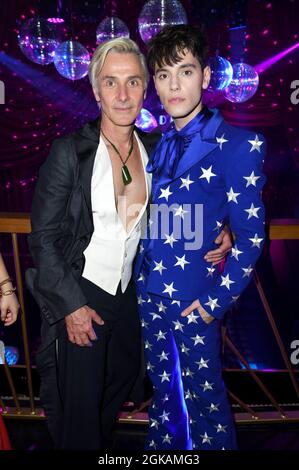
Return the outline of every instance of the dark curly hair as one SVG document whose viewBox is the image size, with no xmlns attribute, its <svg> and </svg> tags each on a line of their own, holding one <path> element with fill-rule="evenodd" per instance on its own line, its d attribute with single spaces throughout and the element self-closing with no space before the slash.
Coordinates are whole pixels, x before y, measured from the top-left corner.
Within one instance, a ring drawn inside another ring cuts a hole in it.
<svg viewBox="0 0 299 470">
<path fill-rule="evenodd" d="M 148 44 L 148 53 L 147 57 L 150 68 L 154 71 L 156 67 L 161 67 L 164 65 L 171 65 L 180 61 L 184 50 L 190 51 L 198 60 L 202 68 L 206 66 L 208 51 L 208 41 L 206 36 L 200 28 L 189 25 L 175 25 L 163 28 Z"/>
</svg>

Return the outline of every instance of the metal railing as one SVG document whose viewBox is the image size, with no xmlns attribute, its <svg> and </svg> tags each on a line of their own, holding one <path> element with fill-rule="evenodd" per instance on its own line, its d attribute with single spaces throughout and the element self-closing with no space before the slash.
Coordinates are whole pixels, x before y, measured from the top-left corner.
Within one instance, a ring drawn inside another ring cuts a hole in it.
<svg viewBox="0 0 299 470">
<path fill-rule="evenodd" d="M 31 230 L 30 218 L 30 214 L 18 213 L 0 213 L 0 233 L 11 233 L 16 280 L 16 284 L 20 306 L 20 317 L 26 370 L 28 389 L 28 393 L 30 404 L 30 410 L 28 414 L 28 408 L 23 409 L 20 405 L 10 370 L 4 358 L 4 362 L 3 366 L 14 401 L 15 405 L 15 411 L 11 410 L 13 414 L 20 415 L 26 414 L 32 416 L 36 415 L 37 411 L 35 405 L 33 393 L 32 374 L 30 359 L 29 346 L 24 297 L 24 293 L 21 269 L 18 242 L 18 234 L 29 234 Z M 4 405 L 2 400 L 3 414 L 10 414 L 6 407 Z"/>
</svg>

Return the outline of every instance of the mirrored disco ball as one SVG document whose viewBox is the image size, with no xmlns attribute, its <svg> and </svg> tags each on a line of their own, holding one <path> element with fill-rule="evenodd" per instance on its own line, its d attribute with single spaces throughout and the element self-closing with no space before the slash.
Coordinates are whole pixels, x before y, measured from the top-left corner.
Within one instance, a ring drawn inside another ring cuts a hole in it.
<svg viewBox="0 0 299 470">
<path fill-rule="evenodd" d="M 149 112 L 146 108 L 142 108 L 136 120 L 136 126 L 140 129 L 146 132 L 150 132 L 155 129 L 155 128 L 159 126 L 155 118 L 150 111 Z"/>
<path fill-rule="evenodd" d="M 232 102 L 236 102 L 240 103 L 248 100 L 256 93 L 258 86 L 259 82 L 259 78 L 258 74 L 253 67 L 248 64 L 244 63 L 238 63 L 233 65 L 233 77 L 228 87 L 224 90 L 224 94 L 225 98 Z"/>
<path fill-rule="evenodd" d="M 82 78 L 87 75 L 88 71 L 88 67 L 90 62 L 90 57 L 89 53 L 85 47 L 79 42 L 70 40 L 64 42 L 59 45 L 55 52 L 54 61 L 55 66 L 58 72 L 64 77 L 73 80 L 77 80 Z"/>
<path fill-rule="evenodd" d="M 177 0 L 149 0 L 143 7 L 138 19 L 139 31 L 142 40 L 146 43 L 160 31 L 165 26 L 181 24 L 187 24 L 187 15 L 181 3 Z"/>
<path fill-rule="evenodd" d="M 24 55 L 30 60 L 36 63 L 44 65 L 52 63 L 54 59 L 54 53 L 60 42 L 59 36 L 54 26 L 45 19 L 41 18 L 33 18 L 28 20 L 21 26 L 18 38 L 19 45 Z"/>
<path fill-rule="evenodd" d="M 211 78 L 208 89 L 210 91 L 222 90 L 227 87 L 230 83 L 232 79 L 233 73 L 233 69 L 231 63 L 226 59 L 220 56 L 219 56 L 209 58 L 208 64 L 211 69 Z"/>
<path fill-rule="evenodd" d="M 129 38 L 129 31 L 126 25 L 123 21 L 116 17 L 109 17 L 100 22 L 96 30 L 97 44 L 99 44 L 107 40 L 119 37 L 124 37 Z"/>
</svg>

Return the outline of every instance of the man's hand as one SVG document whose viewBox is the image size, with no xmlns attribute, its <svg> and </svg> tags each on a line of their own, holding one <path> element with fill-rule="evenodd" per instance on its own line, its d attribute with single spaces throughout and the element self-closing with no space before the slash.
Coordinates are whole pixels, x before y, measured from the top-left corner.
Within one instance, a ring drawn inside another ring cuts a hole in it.
<svg viewBox="0 0 299 470">
<path fill-rule="evenodd" d="M 207 262 L 210 262 L 214 264 L 218 264 L 226 255 L 231 249 L 232 247 L 231 233 L 228 227 L 226 225 L 224 228 L 217 237 L 214 242 L 217 244 L 220 244 L 220 247 L 214 250 L 207 252 L 204 258 Z"/>
<path fill-rule="evenodd" d="M 197 299 L 188 307 L 181 313 L 182 318 L 183 317 L 185 317 L 192 313 L 195 309 L 197 309 L 203 321 L 207 324 L 211 323 L 214 319 L 214 317 L 209 314 L 201 305 L 198 299 Z"/>
<path fill-rule="evenodd" d="M 94 331 L 92 324 L 92 320 L 98 324 L 103 326 L 104 322 L 100 316 L 96 312 L 96 311 L 85 305 L 65 317 L 66 326 L 67 328 L 68 337 L 71 342 L 80 346 L 92 346 L 91 341 L 98 339 Z"/>
</svg>

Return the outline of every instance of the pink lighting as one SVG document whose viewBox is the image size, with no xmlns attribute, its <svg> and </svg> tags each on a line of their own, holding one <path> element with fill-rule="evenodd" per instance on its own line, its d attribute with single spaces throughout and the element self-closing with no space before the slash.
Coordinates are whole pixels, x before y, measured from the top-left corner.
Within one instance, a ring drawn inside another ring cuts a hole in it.
<svg viewBox="0 0 299 470">
<path fill-rule="evenodd" d="M 64 23 L 65 20 L 62 18 L 49 18 L 46 20 L 50 23 L 58 24 L 60 23 Z"/>
<path fill-rule="evenodd" d="M 294 50 L 299 47 L 299 42 L 289 48 L 277 54 L 271 58 L 264 61 L 258 64 L 254 67 L 258 74 L 266 70 L 284 57 Z"/>
</svg>

